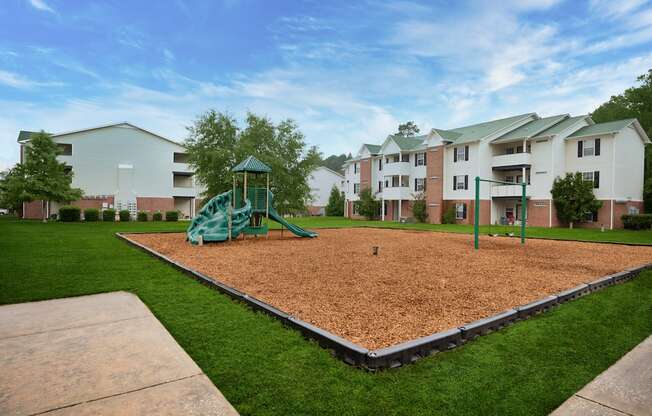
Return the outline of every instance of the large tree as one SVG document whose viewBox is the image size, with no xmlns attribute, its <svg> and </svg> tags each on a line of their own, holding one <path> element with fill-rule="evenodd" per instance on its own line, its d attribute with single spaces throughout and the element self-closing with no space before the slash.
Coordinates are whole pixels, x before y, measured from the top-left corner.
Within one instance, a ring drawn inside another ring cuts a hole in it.
<svg viewBox="0 0 652 416">
<path fill-rule="evenodd" d="M 407 122 L 399 125 L 398 128 L 398 132 L 395 134 L 406 137 L 410 137 L 414 136 L 420 132 L 420 130 L 416 124 L 412 121 Z"/>
<path fill-rule="evenodd" d="M 235 119 L 229 115 L 211 110 L 197 118 L 193 126 L 188 128 L 190 134 L 186 142 L 189 155 L 189 163 L 194 167 L 196 180 L 206 188 L 202 197 L 209 199 L 232 188 L 232 177 L 231 168 L 251 154 L 271 167 L 270 186 L 275 198 L 275 207 L 281 214 L 302 212 L 310 198 L 310 189 L 308 183 L 309 173 L 321 162 L 321 156 L 315 147 L 307 148 L 303 135 L 293 120 L 285 120 L 275 125 L 270 119 L 248 113 L 243 130 L 239 128 Z"/>
<path fill-rule="evenodd" d="M 558 177 L 554 180 L 551 191 L 558 218 L 563 222 L 568 223 L 570 228 L 573 228 L 574 223 L 583 221 L 590 215 L 602 206 L 602 202 L 597 200 L 593 192 L 593 182 L 584 180 L 582 173 L 577 172 L 575 173 L 567 173 L 564 178 Z"/>
<path fill-rule="evenodd" d="M 12 212 L 20 212 L 22 208 L 22 203 L 24 200 L 24 186 L 25 182 L 23 170 L 21 166 L 16 166 L 0 174 L 0 208 L 5 208 Z"/>
<path fill-rule="evenodd" d="M 82 190 L 71 187 L 72 177 L 72 171 L 67 170 L 65 163 L 60 163 L 56 158 L 59 153 L 57 145 L 46 132 L 41 131 L 31 137 L 29 143 L 25 148 L 24 163 L 16 165 L 13 180 L 14 191 L 21 189 L 19 200 L 28 202 L 38 200 L 42 201 L 43 222 L 47 220 L 46 213 L 46 205 L 48 201 L 61 202 L 68 202 L 79 199 L 82 195 Z"/>
<path fill-rule="evenodd" d="M 343 154 L 338 155 L 332 155 L 322 160 L 321 165 L 327 167 L 332 170 L 338 172 L 343 172 L 343 165 L 346 160 L 351 158 L 351 155 Z"/>
<path fill-rule="evenodd" d="M 650 69 L 647 74 L 641 75 L 637 80 L 640 84 L 636 86 L 629 88 L 619 95 L 612 96 L 609 101 L 598 107 L 591 115 L 594 121 L 599 123 L 630 118 L 637 118 L 643 128 L 646 132 L 648 136 L 652 136 L 652 69 Z M 646 212 L 652 213 L 652 145 L 647 145 L 645 151 L 645 167 L 644 204 Z"/>
</svg>

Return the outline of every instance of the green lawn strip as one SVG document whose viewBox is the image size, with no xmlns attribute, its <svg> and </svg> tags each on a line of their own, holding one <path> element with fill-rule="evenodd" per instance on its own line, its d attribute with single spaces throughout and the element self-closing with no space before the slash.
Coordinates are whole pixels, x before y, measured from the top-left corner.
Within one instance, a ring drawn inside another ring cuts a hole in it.
<svg viewBox="0 0 652 416">
<path fill-rule="evenodd" d="M 460 348 L 425 359 L 403 368 L 373 374 L 349 367 L 312 342 L 304 340 L 298 332 L 286 328 L 272 318 L 256 312 L 193 280 L 169 266 L 116 238 L 116 231 L 182 231 L 186 225 L 161 223 L 100 224 L 44 224 L 1 219 L 0 227 L 0 304 L 39 300 L 118 290 L 126 290 L 137 294 L 240 412 L 244 415 L 350 414 L 355 415 L 397 414 L 423 415 L 430 414 L 546 414 L 636 345 L 652 332 L 652 272 L 645 272 L 633 281 L 610 288 L 561 306 L 550 312 L 479 339 Z"/>
</svg>

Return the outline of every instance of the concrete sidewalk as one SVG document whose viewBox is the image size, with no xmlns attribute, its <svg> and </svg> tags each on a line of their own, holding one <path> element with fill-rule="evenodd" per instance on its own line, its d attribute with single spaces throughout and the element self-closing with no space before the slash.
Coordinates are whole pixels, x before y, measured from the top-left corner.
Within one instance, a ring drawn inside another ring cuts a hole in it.
<svg viewBox="0 0 652 416">
<path fill-rule="evenodd" d="M 650 336 L 626 355 L 561 405 L 550 416 L 582 416 L 586 415 L 599 416 L 652 416 L 652 336 Z"/>
<path fill-rule="evenodd" d="M 0 306 L 0 415 L 32 415 L 45 413 L 55 415 L 237 415 L 236 411 L 147 308 L 136 296 L 125 292 L 113 293 L 12 305 Z"/>
</svg>

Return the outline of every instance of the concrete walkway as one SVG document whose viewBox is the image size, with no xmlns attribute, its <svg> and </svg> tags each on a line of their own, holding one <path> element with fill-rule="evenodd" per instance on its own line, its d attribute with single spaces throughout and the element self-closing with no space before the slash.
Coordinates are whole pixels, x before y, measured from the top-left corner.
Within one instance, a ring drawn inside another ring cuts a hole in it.
<svg viewBox="0 0 652 416">
<path fill-rule="evenodd" d="M 553 416 L 582 416 L 586 415 L 599 416 L 652 416 L 652 336 L 650 336 L 626 355 L 569 399 L 550 415 Z"/>
<path fill-rule="evenodd" d="M 125 292 L 112 293 L 39 302 L 0 306 L 0 415 L 7 415 L 127 415 L 237 415 L 236 411 L 147 308 L 136 296 Z"/>
</svg>

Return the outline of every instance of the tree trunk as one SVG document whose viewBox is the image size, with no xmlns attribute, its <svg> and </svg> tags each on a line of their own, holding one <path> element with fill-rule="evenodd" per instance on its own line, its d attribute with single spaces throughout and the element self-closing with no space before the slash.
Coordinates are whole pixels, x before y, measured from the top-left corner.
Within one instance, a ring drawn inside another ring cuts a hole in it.
<svg viewBox="0 0 652 416">
<path fill-rule="evenodd" d="M 573 229 L 573 221 L 570 221 L 569 224 L 569 228 L 572 229 Z"/>
<path fill-rule="evenodd" d="M 46 208 L 47 202 L 44 200 L 42 200 L 42 219 L 43 223 L 46 223 L 47 221 L 47 215 Z"/>
</svg>

